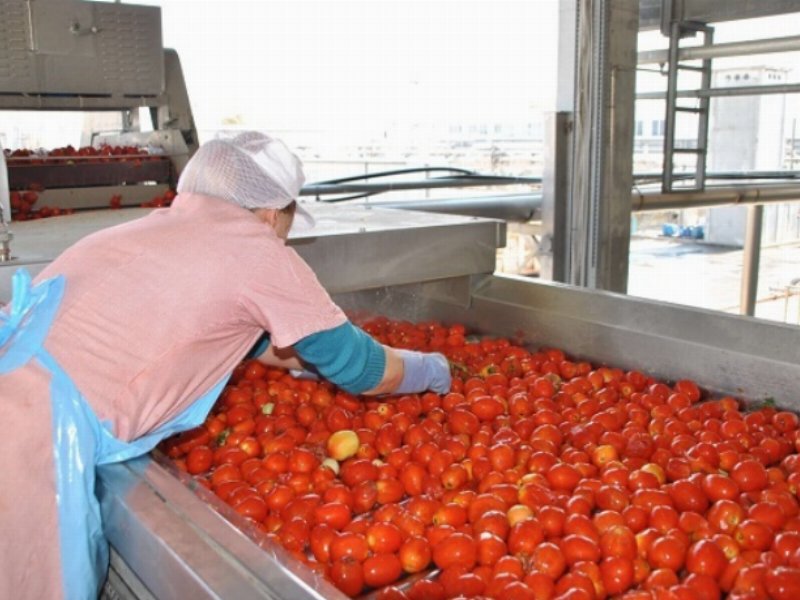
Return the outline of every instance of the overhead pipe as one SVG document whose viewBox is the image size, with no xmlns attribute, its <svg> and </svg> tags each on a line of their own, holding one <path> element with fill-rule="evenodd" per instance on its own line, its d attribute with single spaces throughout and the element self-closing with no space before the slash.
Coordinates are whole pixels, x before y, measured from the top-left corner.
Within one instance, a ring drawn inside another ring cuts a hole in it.
<svg viewBox="0 0 800 600">
<path fill-rule="evenodd" d="M 772 85 L 740 86 L 733 87 L 713 88 L 705 90 L 677 90 L 676 97 L 683 98 L 724 97 L 739 96 L 800 93 L 800 84 L 776 84 Z M 653 92 L 647 92 L 637 93 L 636 100 L 661 100 L 666 98 L 666 92 L 657 91 Z"/>
<path fill-rule="evenodd" d="M 678 50 L 678 60 L 694 60 L 720 58 L 795 51 L 800 50 L 800 36 L 788 36 L 784 37 L 760 40 L 749 40 L 703 46 L 684 47 Z M 636 64 L 666 64 L 669 59 L 669 51 L 665 49 L 638 52 Z"/>
<path fill-rule="evenodd" d="M 398 181 L 385 183 L 324 183 L 307 185 L 301 190 L 300 195 L 305 196 L 315 196 L 341 194 L 370 194 L 396 191 L 420 189 L 474 187 L 504 185 L 528 185 L 541 182 L 540 178 L 493 176 L 460 176 L 458 177 L 446 177 L 423 180 Z"/>
<path fill-rule="evenodd" d="M 526 222 L 534 219 L 541 206 L 541 194 L 517 194 L 512 195 L 438 199 L 385 201 L 373 201 L 360 203 L 358 205 L 381 208 L 390 208 L 459 215 L 498 219 L 516 222 Z"/>
<path fill-rule="evenodd" d="M 764 185 L 752 186 L 708 187 L 702 191 L 694 191 L 663 193 L 659 191 L 633 191 L 631 198 L 634 213 L 710 207 L 728 205 L 755 205 L 782 202 L 800 202 L 800 185 Z M 377 208 L 392 208 L 500 219 L 517 222 L 526 222 L 537 216 L 542 206 L 542 193 L 462 198 L 360 202 L 357 205 L 366 205 Z"/>
<path fill-rule="evenodd" d="M 675 210 L 726 205 L 746 205 L 793 201 L 800 201 L 800 185 L 763 185 L 755 186 L 709 187 L 701 191 L 672 192 L 668 193 L 634 191 L 632 195 L 632 212 L 644 212 L 666 210 Z"/>
</svg>

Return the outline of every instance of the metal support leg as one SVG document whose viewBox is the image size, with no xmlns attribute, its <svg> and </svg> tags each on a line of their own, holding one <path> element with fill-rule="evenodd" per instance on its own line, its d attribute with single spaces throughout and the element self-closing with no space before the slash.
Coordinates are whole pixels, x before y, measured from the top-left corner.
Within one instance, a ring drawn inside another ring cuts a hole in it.
<svg viewBox="0 0 800 600">
<path fill-rule="evenodd" d="M 562 282 L 567 282 L 568 253 L 569 249 L 568 239 L 570 204 L 568 171 L 570 158 L 569 149 L 573 122 L 571 113 L 559 112 L 549 114 L 546 119 L 542 214 L 543 228 L 538 257 L 541 265 L 540 274 L 543 279 Z"/>
<path fill-rule="evenodd" d="M 763 205 L 748 206 L 748 212 L 744 244 L 744 250 L 741 290 L 740 313 L 744 315 L 754 316 L 757 297 L 758 278 L 763 217 Z"/>
<path fill-rule="evenodd" d="M 635 61 L 639 3 L 634 0 L 580 0 L 578 4 L 578 33 L 576 77 L 575 123 L 572 154 L 570 236 L 568 282 L 575 285 L 626 293 L 629 256 L 631 206 L 622 199 L 628 195 L 633 183 L 632 170 L 635 87 Z"/>
</svg>

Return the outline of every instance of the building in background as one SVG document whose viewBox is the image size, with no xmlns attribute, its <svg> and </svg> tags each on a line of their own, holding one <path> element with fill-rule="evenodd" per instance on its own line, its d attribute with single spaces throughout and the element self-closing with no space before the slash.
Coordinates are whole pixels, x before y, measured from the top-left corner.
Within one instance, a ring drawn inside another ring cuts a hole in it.
<svg viewBox="0 0 800 600">
<path fill-rule="evenodd" d="M 779 171 L 784 168 L 786 147 L 786 96 L 782 94 L 760 95 L 715 98 L 711 104 L 708 167 L 711 172 Z M 741 247 L 744 241 L 747 207 L 725 206 L 707 210 L 706 239 L 709 243 L 730 246 Z M 767 204 L 764 210 L 762 240 L 765 244 L 797 241 L 800 237 L 800 213 L 797 204 Z M 787 82 L 787 70 L 762 66 L 719 70 L 714 73 L 713 87 L 776 85 Z"/>
</svg>

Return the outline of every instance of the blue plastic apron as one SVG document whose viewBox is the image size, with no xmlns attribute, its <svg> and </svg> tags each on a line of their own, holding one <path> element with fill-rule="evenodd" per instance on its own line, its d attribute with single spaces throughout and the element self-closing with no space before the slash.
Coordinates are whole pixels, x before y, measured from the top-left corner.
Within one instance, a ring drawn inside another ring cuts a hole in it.
<svg viewBox="0 0 800 600">
<path fill-rule="evenodd" d="M 125 461 L 148 452 L 165 437 L 201 424 L 223 389 L 229 375 L 173 419 L 146 435 L 127 443 L 114 437 L 109 424 L 102 424 L 68 375 L 45 349 L 43 345 L 59 307 L 65 287 L 65 279 L 61 276 L 44 281 L 33 287 L 28 270 L 19 269 L 12 278 L 12 303 L 0 316 L 0 377 L 35 360 L 51 374 L 52 429 L 59 523 L 60 548 L 64 597 L 69 600 L 96 599 L 108 566 L 108 546 L 103 534 L 99 505 L 95 495 L 95 466 Z"/>
</svg>

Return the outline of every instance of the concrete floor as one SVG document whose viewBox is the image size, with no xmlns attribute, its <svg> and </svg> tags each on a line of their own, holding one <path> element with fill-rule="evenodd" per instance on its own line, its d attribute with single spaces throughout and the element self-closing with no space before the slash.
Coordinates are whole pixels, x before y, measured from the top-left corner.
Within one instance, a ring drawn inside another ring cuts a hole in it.
<svg viewBox="0 0 800 600">
<path fill-rule="evenodd" d="M 741 249 L 714 246 L 691 240 L 682 240 L 646 234 L 635 236 L 631 241 L 628 293 L 636 296 L 734 313 L 739 313 L 739 305 L 743 254 Z M 794 295 L 787 298 L 784 290 L 791 280 L 800 278 L 800 244 L 761 248 L 756 317 L 800 325 L 800 287 L 796 287 Z"/>
</svg>

